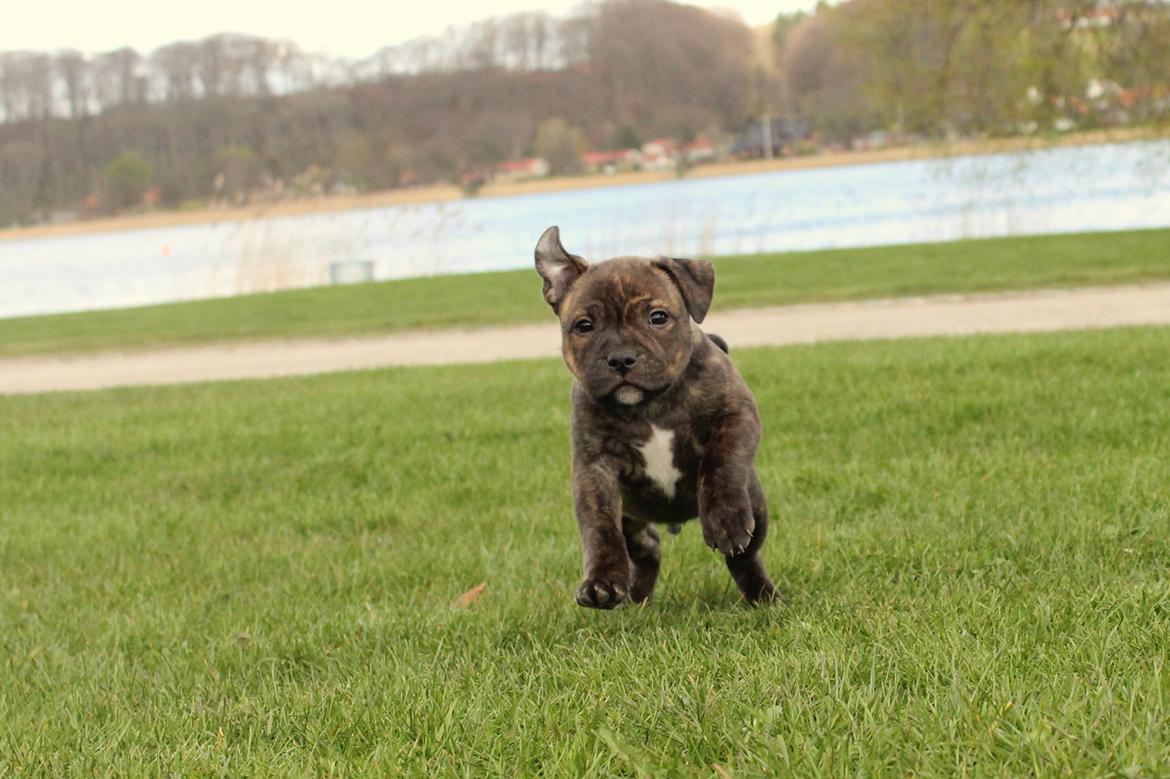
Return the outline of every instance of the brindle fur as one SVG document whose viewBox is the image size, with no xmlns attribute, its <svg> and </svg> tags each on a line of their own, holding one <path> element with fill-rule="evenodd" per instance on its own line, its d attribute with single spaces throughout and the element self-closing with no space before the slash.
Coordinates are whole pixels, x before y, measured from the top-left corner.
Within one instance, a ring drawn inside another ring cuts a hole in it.
<svg viewBox="0 0 1170 779">
<path fill-rule="evenodd" d="M 575 596 L 581 606 L 610 609 L 628 598 L 644 603 L 653 593 L 660 562 L 659 536 L 652 523 L 676 524 L 699 517 L 705 543 L 722 553 L 735 582 L 750 603 L 775 600 L 779 596 L 759 557 L 769 521 L 765 497 L 753 464 L 762 429 L 754 398 L 731 361 L 721 338 L 704 334 L 698 327 L 708 311 L 714 287 L 714 269 L 707 261 L 624 257 L 592 265 L 562 248 L 557 227 L 548 228 L 536 247 L 536 268 L 544 280 L 544 296 L 561 320 L 564 361 L 576 379 L 572 389 L 573 494 L 583 550 L 585 576 Z M 648 472 L 642 450 L 656 429 L 673 433 L 672 464 L 679 474 L 672 497 Z M 670 317 L 663 326 L 650 323 L 652 311 L 665 311 Z M 609 362 L 633 357 L 633 366 L 619 372 Z M 582 319 L 591 320 L 593 331 L 582 334 L 573 328 Z"/>
</svg>

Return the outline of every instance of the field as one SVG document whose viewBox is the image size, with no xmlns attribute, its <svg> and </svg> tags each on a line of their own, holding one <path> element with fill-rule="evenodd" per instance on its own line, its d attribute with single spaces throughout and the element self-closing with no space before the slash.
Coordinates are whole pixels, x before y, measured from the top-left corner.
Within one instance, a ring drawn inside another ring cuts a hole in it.
<svg viewBox="0 0 1170 779">
<path fill-rule="evenodd" d="M 567 484 L 567 374 L 557 362 L 382 371 L 287 380 L 0 399 L 0 775 L 312 775 L 512 776 L 1165 775 L 1170 772 L 1170 503 L 1170 330 L 1123 329 L 1085 333 L 831 345 L 735 353 L 759 398 L 766 430 L 758 464 L 776 517 L 764 556 L 792 603 L 785 608 L 748 610 L 694 526 L 667 540 L 657 601 L 648 607 L 591 613 L 572 604 L 580 564 Z M 751 299 L 749 275 L 724 274 L 724 304 Z M 906 270 L 867 282 L 884 292 L 912 291 L 917 282 Z M 502 276 L 495 288 L 533 294 L 533 278 Z M 820 295 L 862 294 L 840 275 Z M 487 589 L 466 609 L 451 604 L 480 581 Z M 801 293 L 797 283 L 769 291 L 768 303 Z M 1006 257 L 990 279 L 1021 273 Z"/>
<path fill-rule="evenodd" d="M 247 339 L 355 335 L 418 328 L 460 327 L 552 320 L 539 294 L 540 283 L 534 271 L 429 278 L 342 287 L 331 287 L 159 306 L 53 316 L 0 319 L 0 356 L 140 348 Z M 715 310 L 816 301 L 834 301 L 946 292 L 982 292 L 1011 289 L 1125 283 L 1170 277 L 1170 230 L 1143 231 L 996 239 L 952 243 L 719 258 Z"/>
</svg>

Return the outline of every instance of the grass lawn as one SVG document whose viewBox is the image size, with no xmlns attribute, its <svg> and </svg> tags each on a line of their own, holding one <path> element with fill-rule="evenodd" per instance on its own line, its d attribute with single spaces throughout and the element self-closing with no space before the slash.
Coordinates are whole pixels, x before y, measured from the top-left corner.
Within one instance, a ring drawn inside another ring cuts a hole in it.
<svg viewBox="0 0 1170 779">
<path fill-rule="evenodd" d="M 1170 771 L 1170 329 L 1124 329 L 1085 333 L 828 345 L 735 353 L 761 404 L 766 431 L 758 464 L 776 516 L 765 552 L 772 573 L 792 599 L 789 608 L 748 610 L 694 525 L 664 543 L 664 567 L 655 604 L 599 614 L 572 604 L 581 567 L 568 487 L 567 373 L 555 362 L 381 371 L 291 380 L 0 398 L 0 775 L 343 775 L 486 776 L 1167 775 Z M 488 589 L 469 609 L 452 608 L 455 597 L 483 580 Z"/>
<path fill-rule="evenodd" d="M 409 329 L 485 325 L 547 320 L 551 316 L 539 295 L 540 282 L 533 270 L 513 272 L 441 277 L 341 287 L 330 287 L 121 310 L 0 320 L 0 357 L 45 352 L 80 352 L 116 348 L 135 348 L 239 339 L 349 335 Z M 1121 283 L 1170 277 L 1170 229 L 1145 231 L 965 241 L 952 243 L 719 258 L 715 309 L 921 294 Z"/>
</svg>

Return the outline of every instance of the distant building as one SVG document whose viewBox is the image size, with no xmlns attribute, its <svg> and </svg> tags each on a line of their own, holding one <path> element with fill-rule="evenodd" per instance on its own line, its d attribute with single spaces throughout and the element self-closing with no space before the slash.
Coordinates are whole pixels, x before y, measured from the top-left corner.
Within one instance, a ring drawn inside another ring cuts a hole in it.
<svg viewBox="0 0 1170 779">
<path fill-rule="evenodd" d="M 675 166 L 680 156 L 679 144 L 672 138 L 658 138 L 644 144 L 642 148 L 642 168 L 648 170 L 671 168 Z"/>
<path fill-rule="evenodd" d="M 777 157 L 784 156 L 785 150 L 809 137 L 809 126 L 804 120 L 789 120 L 773 116 L 770 121 L 772 156 Z M 732 156 L 742 159 L 762 158 L 767 157 L 765 133 L 766 126 L 763 120 L 756 120 L 734 143 L 731 150 Z"/>
<path fill-rule="evenodd" d="M 541 158 L 528 158 L 526 159 L 512 160 L 499 163 L 494 168 L 494 178 L 498 181 L 516 181 L 526 179 L 543 177 L 548 175 L 550 169 L 547 161 Z"/>
<path fill-rule="evenodd" d="M 883 149 L 893 145 L 893 138 L 888 132 L 881 130 L 875 130 L 854 137 L 851 142 L 850 148 L 855 151 Z"/>
<path fill-rule="evenodd" d="M 624 149 L 620 150 L 594 151 L 585 153 L 582 158 L 583 166 L 586 171 L 592 173 L 602 173 L 611 174 L 619 171 L 636 169 L 642 163 L 642 153 L 636 149 Z"/>
<path fill-rule="evenodd" d="M 1122 10 L 1112 3 L 1097 2 L 1095 6 L 1074 11 L 1067 9 L 1057 9 L 1056 14 L 1059 23 L 1066 29 L 1076 28 L 1081 29 L 1106 27 L 1115 24 L 1120 18 Z"/>
<path fill-rule="evenodd" d="M 1083 30 L 1130 25 L 1140 25 L 1150 18 L 1145 12 L 1153 14 L 1165 14 L 1170 11 L 1170 0 L 1083 0 L 1079 3 L 1064 4 L 1071 7 L 1055 9 L 1055 19 L 1065 30 Z"/>
<path fill-rule="evenodd" d="M 717 155 L 717 150 L 714 144 L 701 135 L 692 142 L 684 145 L 681 150 L 683 156 L 689 163 L 696 164 L 713 161 Z"/>
</svg>

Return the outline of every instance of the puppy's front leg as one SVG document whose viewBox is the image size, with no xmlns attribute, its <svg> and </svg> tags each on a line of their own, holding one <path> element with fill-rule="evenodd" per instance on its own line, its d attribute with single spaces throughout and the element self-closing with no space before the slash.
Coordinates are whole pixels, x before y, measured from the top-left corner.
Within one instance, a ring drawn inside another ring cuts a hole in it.
<svg viewBox="0 0 1170 779">
<path fill-rule="evenodd" d="M 755 526 L 749 490 L 753 462 L 760 435 L 760 424 L 754 408 L 746 407 L 727 414 L 720 422 L 713 434 L 700 465 L 698 483 L 698 499 L 700 518 L 705 542 L 726 556 L 733 557 L 744 553 L 751 541 Z"/>
<path fill-rule="evenodd" d="M 574 500 L 581 540 L 584 564 L 584 580 L 576 592 L 576 602 L 585 607 L 611 609 L 626 598 L 630 588 L 630 560 L 621 526 L 621 505 L 620 492 L 615 471 L 601 462 L 593 463 L 574 463 L 573 474 Z"/>
</svg>

